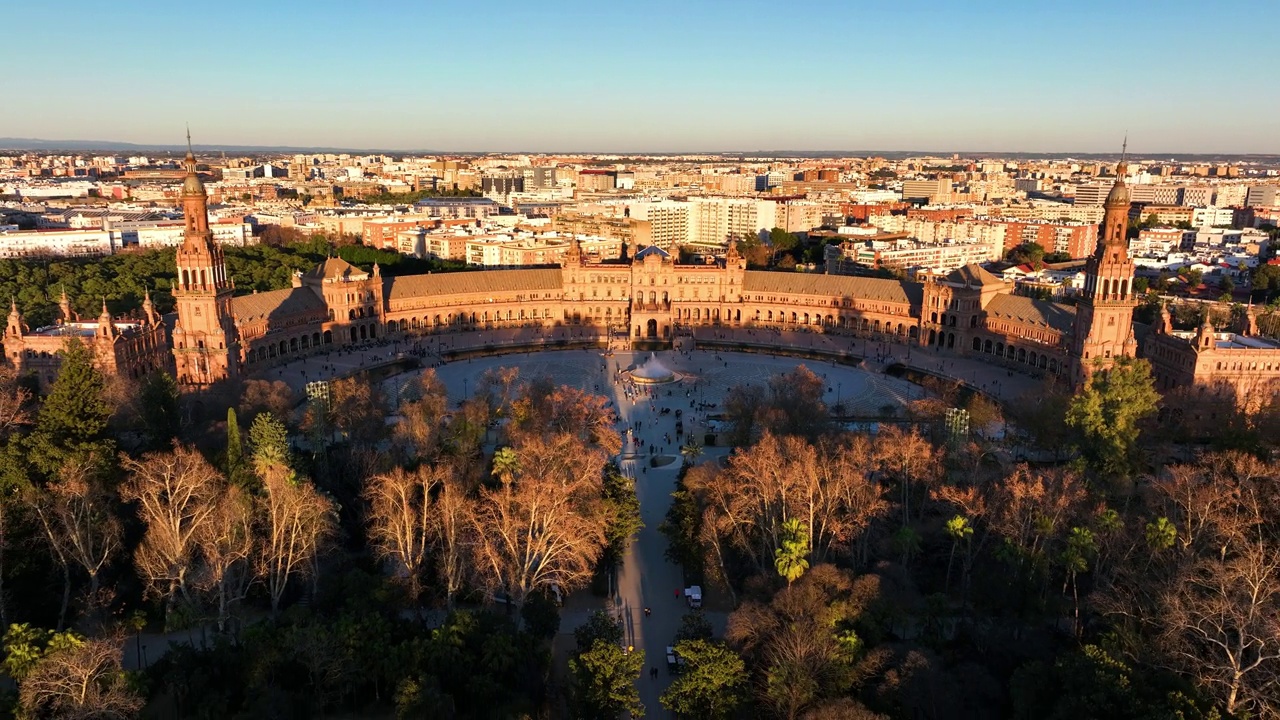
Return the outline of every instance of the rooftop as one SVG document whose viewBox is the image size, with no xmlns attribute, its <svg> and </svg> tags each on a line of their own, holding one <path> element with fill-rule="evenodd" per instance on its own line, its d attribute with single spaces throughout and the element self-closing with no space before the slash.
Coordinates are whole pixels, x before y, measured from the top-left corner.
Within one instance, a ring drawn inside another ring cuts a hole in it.
<svg viewBox="0 0 1280 720">
<path fill-rule="evenodd" d="M 99 325 L 95 322 L 71 322 L 37 328 L 29 335 L 47 337 L 91 337 L 95 335 Z M 133 330 L 139 327 L 139 323 L 112 322 L 120 333 Z"/>
<path fill-rule="evenodd" d="M 1249 336 L 1228 332 L 1214 332 L 1215 349 L 1249 350 L 1275 350 L 1280 349 L 1280 342 L 1265 337 Z M 1193 331 L 1173 331 L 1171 335 L 1188 341 L 1194 344 L 1197 333 Z"/>
</svg>

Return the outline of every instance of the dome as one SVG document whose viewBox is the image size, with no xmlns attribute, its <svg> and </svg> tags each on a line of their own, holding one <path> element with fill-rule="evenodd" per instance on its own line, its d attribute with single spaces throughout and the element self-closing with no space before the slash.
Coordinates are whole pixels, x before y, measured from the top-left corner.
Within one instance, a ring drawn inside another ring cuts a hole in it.
<svg viewBox="0 0 1280 720">
<path fill-rule="evenodd" d="M 206 191 L 196 172 L 196 160 L 193 153 L 189 150 L 184 159 L 184 165 L 187 171 L 187 175 L 183 184 L 183 194 L 202 194 Z"/>
<path fill-rule="evenodd" d="M 1130 194 L 1127 187 L 1122 180 L 1118 179 L 1111 189 L 1105 201 L 1105 205 L 1115 205 L 1119 204 L 1128 205 L 1130 202 Z"/>
<path fill-rule="evenodd" d="M 186 177 L 184 181 L 182 190 L 183 194 L 204 194 L 205 190 L 201 181 L 195 173 L 191 172 Z"/>
</svg>

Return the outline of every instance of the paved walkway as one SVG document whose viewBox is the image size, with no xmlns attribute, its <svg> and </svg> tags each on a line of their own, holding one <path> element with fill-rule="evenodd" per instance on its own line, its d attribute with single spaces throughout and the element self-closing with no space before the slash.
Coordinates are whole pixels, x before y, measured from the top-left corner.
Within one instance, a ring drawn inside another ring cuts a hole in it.
<svg viewBox="0 0 1280 720">
<path fill-rule="evenodd" d="M 522 380 L 548 376 L 555 384 L 568 384 L 606 396 L 620 414 L 620 430 L 633 429 L 632 441 L 624 452 L 620 466 L 635 479 L 644 527 L 633 540 L 618 573 L 617 594 L 604 604 L 623 624 L 627 644 L 645 650 L 647 666 L 659 668 L 659 678 L 650 680 L 647 670 L 638 681 L 642 699 L 650 713 L 663 713 L 657 699 L 670 683 L 665 661 L 665 648 L 672 643 L 687 607 L 681 568 L 665 560 L 666 541 L 658 531 L 668 509 L 681 461 L 675 430 L 675 409 L 681 409 L 686 438 L 705 429 L 705 415 L 721 410 L 727 389 L 740 383 L 760 383 L 803 364 L 827 380 L 827 403 L 857 405 L 876 410 L 886 404 L 900 404 L 919 396 L 921 389 L 903 380 L 877 375 L 858 367 L 767 355 L 692 349 L 691 341 L 681 340 L 680 350 L 655 353 L 664 364 L 681 374 L 681 381 L 628 397 L 626 382 L 619 380 L 618 373 L 647 360 L 651 353 L 621 352 L 607 356 L 598 350 L 569 350 L 478 358 L 445 363 L 435 370 L 449 391 L 452 405 L 474 390 L 484 372 L 495 367 L 519 367 Z M 391 397 L 417 373 L 409 373 L 385 380 L 384 389 Z M 673 462 L 663 467 L 648 467 L 650 443 L 657 455 L 673 456 Z M 727 613 L 708 611 L 706 615 L 718 634 L 723 634 Z M 706 447 L 703 458 L 712 459 L 728 454 L 729 448 Z M 727 606 L 724 598 L 711 598 L 709 605 Z M 571 632 L 573 622 L 566 616 L 561 627 Z M 697 402 L 718 406 L 699 411 Z M 647 618 L 642 611 L 646 606 L 653 611 Z"/>
<path fill-rule="evenodd" d="M 803 351 L 812 351 L 852 359 L 863 359 L 869 369 L 879 372 L 891 365 L 901 364 L 916 370 L 961 381 L 1002 401 L 1010 402 L 1038 389 L 1044 381 L 1032 376 L 1013 366 L 1005 367 L 994 357 L 983 356 L 970 358 L 951 352 L 894 342 L 832 334 L 768 329 L 700 328 L 694 331 L 696 338 L 701 340 L 759 345 L 763 348 L 783 346 Z"/>
</svg>

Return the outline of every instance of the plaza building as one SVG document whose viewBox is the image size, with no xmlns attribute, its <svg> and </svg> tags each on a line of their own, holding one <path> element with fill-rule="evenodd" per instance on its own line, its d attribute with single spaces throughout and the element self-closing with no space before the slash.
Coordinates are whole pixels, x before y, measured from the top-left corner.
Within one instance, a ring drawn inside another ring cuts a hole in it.
<svg viewBox="0 0 1280 720">
<path fill-rule="evenodd" d="M 916 281 L 833 275 L 749 270 L 732 241 L 724 257 L 711 264 L 683 264 L 658 245 L 644 247 L 632 257 L 614 261 L 590 261 L 574 240 L 558 267 L 383 277 L 376 264 L 370 274 L 335 257 L 296 277 L 293 288 L 236 297 L 226 280 L 220 250 L 208 236 L 204 192 L 191 160 L 183 194 L 189 236 L 179 253 L 178 322 L 173 341 L 180 383 L 204 386 L 285 359 L 378 340 L 516 327 L 579 327 L 600 338 L 628 338 L 635 344 L 664 344 L 681 332 L 700 327 L 807 329 L 814 332 L 893 339 L 931 348 L 940 354 L 977 357 L 1004 366 L 1059 376 L 1078 386 L 1117 358 L 1140 354 L 1132 318 L 1137 299 L 1133 289 L 1134 270 L 1125 235 L 1130 204 L 1122 166 L 1106 199 L 1097 245 L 1088 261 L 1079 303 L 1074 306 L 1013 295 L 1012 286 L 973 263 L 945 273 L 922 272 Z M 1249 353 L 1249 361 L 1207 361 L 1190 372 L 1171 373 L 1157 360 L 1157 377 L 1164 389 L 1210 381 L 1254 388 L 1269 366 L 1280 374 L 1280 346 L 1243 333 L 1215 352 Z M 1177 335 L 1160 328 L 1148 335 L 1147 351 L 1166 358 Z"/>
<path fill-rule="evenodd" d="M 3 339 L 5 361 L 20 373 L 34 377 L 42 392 L 47 392 L 55 380 L 67 342 L 74 339 L 86 346 L 98 367 L 107 375 L 122 375 L 136 379 L 156 370 L 169 370 L 172 358 L 166 328 L 155 310 L 148 293 L 144 298 L 143 317 L 139 320 L 114 319 L 103 302 L 102 312 L 95 322 L 84 322 L 72 311 L 69 299 L 64 292 L 60 299 L 60 318 L 56 325 L 31 329 L 24 322 L 15 302 L 11 306 Z"/>
<path fill-rule="evenodd" d="M 896 341 L 930 348 L 936 356 L 978 359 L 1002 367 L 1058 377 L 1077 386 L 1121 356 L 1150 356 L 1161 390 L 1206 384 L 1272 394 L 1280 377 L 1280 346 L 1247 328 L 1238 334 L 1204 330 L 1188 338 L 1166 326 L 1134 328 L 1134 269 L 1125 234 L 1131 200 L 1123 180 L 1117 179 L 1106 199 L 1097 246 L 1086 264 L 1079 302 L 1074 306 L 1015 295 L 1010 284 L 972 263 L 947 272 L 921 272 L 916 281 L 823 274 L 748 270 L 733 241 L 715 263 L 686 264 L 654 244 L 616 260 L 591 260 L 573 240 L 556 267 L 384 277 L 376 265 L 368 272 L 334 257 L 295 277 L 291 288 L 236 296 L 220 248 L 209 231 L 206 194 L 189 154 L 182 192 L 186 233 L 177 255 L 177 319 L 170 341 L 157 321 L 122 329 L 107 316 L 92 333 L 103 361 L 114 372 L 135 372 L 163 366 L 153 348 L 169 343 L 178 382 L 195 389 L 252 374 L 266 367 L 300 357 L 384 340 L 413 341 L 427 337 L 510 328 L 574 328 L 575 336 L 590 342 L 623 341 L 638 347 L 660 347 L 699 328 L 761 329 L 755 336 L 768 339 L 774 329 Z M 9 361 L 35 369 L 27 352 L 37 340 L 12 313 L 4 347 Z"/>
</svg>

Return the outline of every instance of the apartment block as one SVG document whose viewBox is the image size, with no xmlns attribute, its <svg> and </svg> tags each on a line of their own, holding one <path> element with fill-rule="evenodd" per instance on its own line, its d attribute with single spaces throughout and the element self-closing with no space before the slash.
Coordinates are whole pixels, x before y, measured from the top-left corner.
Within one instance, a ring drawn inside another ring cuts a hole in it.
<svg viewBox="0 0 1280 720">
<path fill-rule="evenodd" d="M 903 182 L 902 193 L 902 200 L 923 200 L 927 203 L 946 202 L 950 200 L 952 191 L 952 183 L 950 179 L 942 178 L 941 179 L 919 180 L 908 180 Z"/>
<path fill-rule="evenodd" d="M 1244 205 L 1251 207 L 1265 207 L 1280 206 L 1280 186 L 1266 185 L 1253 185 L 1248 187 Z"/>
<path fill-rule="evenodd" d="M 1151 204 L 1142 206 L 1138 211 L 1140 219 L 1146 220 L 1154 216 L 1157 223 L 1164 225 L 1175 225 L 1182 222 L 1192 223 L 1195 208 L 1173 205 L 1161 205 Z"/>
<path fill-rule="evenodd" d="M 1193 210 L 1191 223 L 1193 227 L 1199 228 L 1208 226 L 1231 225 L 1234 223 L 1234 211 L 1230 208 L 1208 207 L 1195 207 Z"/>
<path fill-rule="evenodd" d="M 656 245 L 666 251 L 678 245 L 689 243 L 693 239 L 690 227 L 692 207 L 690 203 L 675 201 L 660 201 L 635 203 L 628 206 L 629 215 L 632 220 L 648 222 L 648 244 Z"/>
</svg>

